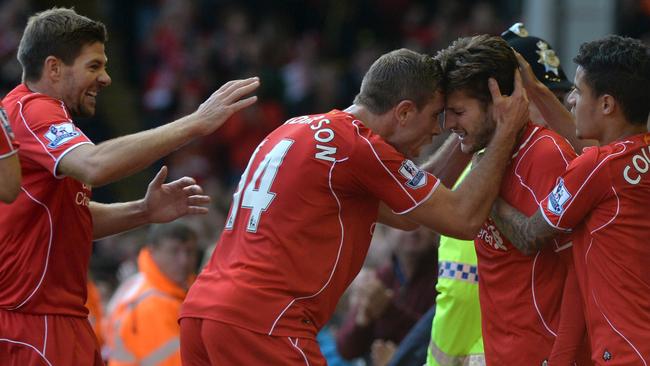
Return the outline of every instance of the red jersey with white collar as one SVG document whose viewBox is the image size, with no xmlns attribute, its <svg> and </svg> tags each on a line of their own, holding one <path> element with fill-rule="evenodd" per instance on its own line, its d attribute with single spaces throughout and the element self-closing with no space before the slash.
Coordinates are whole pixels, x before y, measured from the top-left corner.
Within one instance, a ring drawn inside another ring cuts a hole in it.
<svg viewBox="0 0 650 366">
<path fill-rule="evenodd" d="M 571 163 L 567 171 L 558 179 L 555 188 L 539 206 L 550 225 L 562 230 L 574 230 L 574 255 L 575 265 L 581 287 L 592 351 L 592 359 L 600 365 L 646 365 L 650 363 L 650 230 L 650 136 L 646 133 L 617 141 L 601 147 L 591 147 Z"/>
<path fill-rule="evenodd" d="M 492 221 L 488 219 L 475 239 L 477 253 L 479 277 L 479 295 L 481 308 L 485 355 L 489 365 L 540 365 L 549 358 L 557 333 L 566 269 L 558 253 L 569 248 L 566 238 L 559 238 L 534 255 L 528 256 L 521 253 L 496 227 Z M 529 124 L 522 135 L 518 148 L 506 170 L 501 184 L 500 198 L 529 217 L 537 210 L 539 203 L 545 196 L 576 154 L 566 140 L 554 132 L 541 126 Z"/>
<path fill-rule="evenodd" d="M 379 203 L 383 201 L 397 213 L 406 213 L 428 199 L 440 182 L 435 177 L 421 170 L 352 115 L 336 110 L 325 114 L 293 118 L 268 135 L 253 154 L 240 182 L 222 236 L 210 261 L 190 290 L 180 316 L 211 319 L 270 335 L 314 338 L 318 330 L 328 321 L 343 292 L 358 273 L 364 261 L 377 219 Z"/>
<path fill-rule="evenodd" d="M 86 317 L 86 280 L 92 240 L 92 220 L 88 206 L 91 194 L 91 188 L 74 179 L 56 175 L 57 166 L 63 156 L 78 146 L 92 142 L 74 125 L 63 102 L 42 94 L 31 91 L 22 83 L 9 93 L 3 100 L 13 130 L 20 145 L 20 160 L 22 172 L 22 187 L 18 198 L 10 205 L 0 204 L 0 308 L 34 314 L 56 314 Z"/>
</svg>

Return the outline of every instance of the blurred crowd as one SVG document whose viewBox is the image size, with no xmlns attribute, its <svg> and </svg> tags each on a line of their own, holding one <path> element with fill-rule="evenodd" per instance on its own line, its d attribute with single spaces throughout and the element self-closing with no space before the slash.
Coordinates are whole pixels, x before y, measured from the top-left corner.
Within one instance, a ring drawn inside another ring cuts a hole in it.
<svg viewBox="0 0 650 366">
<path fill-rule="evenodd" d="M 214 208 L 209 216 L 185 220 L 197 235 L 198 246 L 203 254 L 217 239 L 231 200 L 232 191 L 252 152 L 264 136 L 289 117 L 347 107 L 357 93 L 363 74 L 377 57 L 390 49 L 405 47 L 421 52 L 433 53 L 460 36 L 484 33 L 499 34 L 522 16 L 521 2 L 505 0 L 478 0 L 438 1 L 396 0 L 320 1 L 314 0 L 256 1 L 198 0 L 116 0 L 77 7 L 82 14 L 90 5 L 96 14 L 88 14 L 105 22 L 111 35 L 109 42 L 109 69 L 117 86 L 138 98 L 133 105 L 124 106 L 135 119 L 128 122 L 137 130 L 154 127 L 191 112 L 219 85 L 230 79 L 259 75 L 262 82 L 258 103 L 236 115 L 214 134 L 174 152 L 162 162 L 170 167 L 170 179 L 187 175 L 195 177 L 213 199 Z M 382 364 L 416 320 L 434 304 L 435 294 L 437 238 L 419 233 L 408 235 L 383 228 L 377 231 L 366 268 L 340 305 L 341 309 L 321 340 L 322 347 L 334 346 L 337 330 L 344 330 L 338 343 L 348 346 L 331 353 L 330 364 L 337 365 L 336 357 L 360 358 L 357 364 Z M 136 273 L 139 249 L 147 243 L 146 229 L 104 239 L 95 246 L 91 270 L 104 304 L 119 284 Z M 3 0 L 0 4 L 0 94 L 4 95 L 20 81 L 20 67 L 16 60 L 16 49 L 29 14 L 52 5 L 20 0 Z M 650 1 L 625 1 L 618 3 L 617 33 L 650 41 Z M 100 108 L 97 116 L 82 122 L 83 129 L 96 142 L 118 134 L 121 107 Z M 398 320 L 403 323 L 397 334 L 386 334 L 394 325 L 386 324 L 375 327 L 377 334 L 372 336 L 364 326 L 377 321 L 387 311 L 402 312 Z M 427 279 L 417 289 L 430 294 L 415 301 L 407 295 L 413 276 Z M 199 255 L 196 268 L 208 254 Z M 99 194 L 117 195 L 109 189 Z M 374 343 L 375 338 L 390 342 Z M 401 247 L 396 243 L 413 243 Z"/>
</svg>

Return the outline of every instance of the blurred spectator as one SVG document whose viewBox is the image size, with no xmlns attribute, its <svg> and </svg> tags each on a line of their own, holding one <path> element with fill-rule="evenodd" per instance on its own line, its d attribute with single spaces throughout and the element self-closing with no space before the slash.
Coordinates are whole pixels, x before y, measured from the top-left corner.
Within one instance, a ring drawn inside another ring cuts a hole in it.
<svg viewBox="0 0 650 366">
<path fill-rule="evenodd" d="M 197 260 L 197 235 L 190 227 L 181 222 L 177 221 L 172 223 L 153 225 L 150 230 L 147 247 L 141 250 L 138 260 L 139 272 L 125 281 L 115 293 L 108 306 L 106 327 L 107 345 L 108 366 L 121 366 L 142 364 L 168 366 L 181 365 L 179 336 L 180 330 L 177 319 L 181 304 L 193 279 Z"/>
<path fill-rule="evenodd" d="M 394 246 L 392 254 L 384 264 L 375 271 L 362 271 L 351 289 L 350 298 L 351 310 L 347 315 L 337 335 L 337 346 L 340 353 L 344 358 L 349 359 L 370 354 L 373 342 L 378 339 L 398 344 L 420 317 L 434 304 L 435 294 L 436 263 L 438 238 L 430 230 L 422 228 L 412 232 L 407 232 L 395 229 L 389 229 L 386 240 Z M 386 353 L 385 347 L 378 346 L 375 353 L 382 356 Z"/>
</svg>

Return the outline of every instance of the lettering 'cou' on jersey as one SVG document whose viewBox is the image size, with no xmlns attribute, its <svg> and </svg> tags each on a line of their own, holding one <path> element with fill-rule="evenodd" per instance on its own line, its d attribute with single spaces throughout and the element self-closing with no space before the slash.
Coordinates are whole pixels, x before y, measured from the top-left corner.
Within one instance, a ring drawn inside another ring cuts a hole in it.
<svg viewBox="0 0 650 366">
<path fill-rule="evenodd" d="M 648 271 L 650 226 L 650 134 L 645 133 L 620 140 L 604 146 L 589 148 L 571 163 L 566 172 L 558 179 L 555 187 L 541 204 L 540 208 L 549 224 L 559 229 L 574 232 L 574 262 L 581 288 L 592 352 L 592 359 L 608 365 L 624 365 L 649 364 L 650 358 L 650 271 Z"/>
</svg>

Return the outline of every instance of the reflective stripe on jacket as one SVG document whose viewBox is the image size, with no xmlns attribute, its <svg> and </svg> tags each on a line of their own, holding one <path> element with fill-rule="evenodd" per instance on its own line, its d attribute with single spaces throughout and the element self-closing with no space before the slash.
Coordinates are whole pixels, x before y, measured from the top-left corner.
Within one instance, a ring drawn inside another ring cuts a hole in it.
<svg viewBox="0 0 650 366">
<path fill-rule="evenodd" d="M 108 307 L 107 315 L 106 332 L 109 366 L 180 366 L 180 329 L 177 320 L 181 305 L 186 295 L 186 290 L 177 285 L 163 274 L 157 266 L 147 249 L 142 249 L 138 259 L 139 273 L 125 281 L 116 292 Z"/>
</svg>

